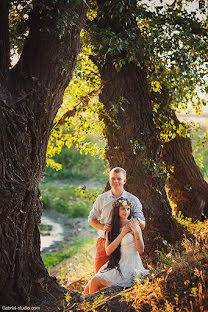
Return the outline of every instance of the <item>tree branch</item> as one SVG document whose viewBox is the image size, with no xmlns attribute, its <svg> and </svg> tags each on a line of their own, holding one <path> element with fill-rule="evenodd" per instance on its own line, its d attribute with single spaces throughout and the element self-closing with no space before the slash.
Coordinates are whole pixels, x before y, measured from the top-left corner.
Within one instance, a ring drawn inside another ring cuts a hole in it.
<svg viewBox="0 0 208 312">
<path fill-rule="evenodd" d="M 66 112 L 54 126 L 54 127 L 60 125 L 58 126 L 62 126 L 64 123 L 64 122 L 67 118 L 74 117 L 77 111 L 77 107 L 79 106 L 75 106 L 73 110 L 70 110 Z M 85 96 L 80 97 L 79 101 L 86 106 L 87 106 L 89 102 L 93 97 L 97 96 L 100 92 L 100 90 L 94 90 Z"/>
<path fill-rule="evenodd" d="M 97 90 L 93 90 L 93 91 L 89 93 L 85 96 L 80 97 L 80 102 L 81 102 L 87 106 L 90 100 L 96 96 L 99 95 L 99 94 L 101 90 L 99 89 Z"/>
<path fill-rule="evenodd" d="M 73 107 L 75 108 L 72 110 L 67 111 L 60 119 L 55 125 L 54 127 L 57 126 L 61 126 L 65 123 L 64 122 L 67 118 L 74 117 L 77 111 L 77 107 Z"/>
<path fill-rule="evenodd" d="M 143 18 L 144 17 L 145 17 L 149 19 L 153 19 L 159 23 L 163 25 L 166 24 L 184 26 L 190 25 L 189 26 L 193 34 L 207 37 L 207 29 L 203 28 L 200 23 L 195 20 L 191 19 L 192 18 L 179 16 L 174 15 L 174 19 L 172 15 L 167 15 L 159 14 L 156 16 L 154 12 L 148 11 L 146 9 L 139 7 L 138 10 L 138 16 L 139 18 L 141 13 Z"/>
<path fill-rule="evenodd" d="M 16 66 L 16 71 L 27 73 L 29 77 L 35 77 L 46 87 L 50 86 L 53 91 L 57 90 L 57 87 L 62 86 L 62 90 L 66 88 L 71 78 L 71 74 L 75 66 L 76 62 L 77 52 L 80 48 L 79 33 L 85 20 L 86 11 L 86 7 L 83 3 L 79 6 L 63 0 L 57 1 L 45 1 L 48 3 L 43 6 L 42 1 L 39 0 L 34 2 L 34 6 L 29 15 L 29 34 L 25 42 L 21 58 Z M 54 84 L 51 84 L 51 77 L 53 77 Z M 74 20 L 74 16 L 77 16 L 76 21 Z"/>
<path fill-rule="evenodd" d="M 8 1 L 6 0 L 1 0 L 0 5 L 0 76 L 1 82 L 6 82 L 7 80 L 9 69 L 10 61 L 9 57 L 10 53 L 9 39 L 9 35 L 8 16 L 9 12 L 8 7 Z"/>
</svg>

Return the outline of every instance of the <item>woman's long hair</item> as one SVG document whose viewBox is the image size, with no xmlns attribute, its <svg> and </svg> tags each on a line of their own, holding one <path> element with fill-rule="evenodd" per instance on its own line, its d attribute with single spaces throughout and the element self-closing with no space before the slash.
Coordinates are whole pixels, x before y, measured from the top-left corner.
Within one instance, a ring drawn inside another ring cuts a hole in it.
<svg viewBox="0 0 208 312">
<path fill-rule="evenodd" d="M 109 242 L 110 244 L 120 233 L 120 229 L 121 223 L 120 225 L 119 207 L 122 206 L 123 202 L 126 201 L 129 207 L 130 205 L 130 208 L 132 204 L 133 203 L 124 198 L 119 198 L 113 205 L 113 212 L 111 224 L 111 229 L 108 234 Z M 107 266 L 106 269 L 109 269 L 116 268 L 119 272 L 121 274 L 119 263 L 121 256 L 120 247 L 120 243 L 119 246 L 111 253 L 109 261 Z M 129 219 L 131 219 L 131 207 L 130 209 L 130 214 L 128 218 Z"/>
</svg>

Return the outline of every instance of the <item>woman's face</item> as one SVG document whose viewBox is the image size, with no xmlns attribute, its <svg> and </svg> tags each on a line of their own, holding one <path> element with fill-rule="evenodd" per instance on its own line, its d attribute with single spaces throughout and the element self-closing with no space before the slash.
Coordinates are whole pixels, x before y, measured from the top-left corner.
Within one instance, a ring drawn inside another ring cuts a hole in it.
<svg viewBox="0 0 208 312">
<path fill-rule="evenodd" d="M 119 217 L 123 219 L 127 219 L 129 217 L 130 213 L 130 207 L 127 205 L 123 206 L 123 205 L 119 207 Z"/>
</svg>

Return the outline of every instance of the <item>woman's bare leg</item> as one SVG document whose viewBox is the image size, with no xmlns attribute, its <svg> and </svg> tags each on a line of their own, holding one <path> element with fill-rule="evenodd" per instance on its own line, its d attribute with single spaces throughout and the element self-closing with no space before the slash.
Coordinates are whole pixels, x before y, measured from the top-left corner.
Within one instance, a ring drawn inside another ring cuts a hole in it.
<svg viewBox="0 0 208 312">
<path fill-rule="evenodd" d="M 90 281 L 89 281 L 84 290 L 85 294 L 88 295 L 89 293 L 89 291 Z"/>
<path fill-rule="evenodd" d="M 99 278 L 95 277 L 89 282 L 89 294 L 91 294 L 102 289 L 107 287 L 106 285 L 102 284 L 102 283 Z"/>
</svg>

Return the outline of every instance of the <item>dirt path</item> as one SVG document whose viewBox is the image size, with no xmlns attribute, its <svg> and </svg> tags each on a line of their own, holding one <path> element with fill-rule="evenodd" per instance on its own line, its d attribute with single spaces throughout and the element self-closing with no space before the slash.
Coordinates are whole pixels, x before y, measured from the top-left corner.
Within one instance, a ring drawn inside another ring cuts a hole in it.
<svg viewBox="0 0 208 312">
<path fill-rule="evenodd" d="M 83 234 L 85 240 L 95 237 L 97 235 L 96 230 L 89 226 L 87 219 L 83 218 L 68 218 L 62 214 L 49 210 L 45 210 L 43 213 L 42 220 L 41 224 L 46 225 L 53 228 L 50 230 L 46 230 L 45 234 L 49 234 L 47 235 L 41 236 L 41 252 L 42 256 L 43 256 L 49 253 L 59 252 L 63 252 L 63 250 L 72 245 L 75 238 Z"/>
</svg>

